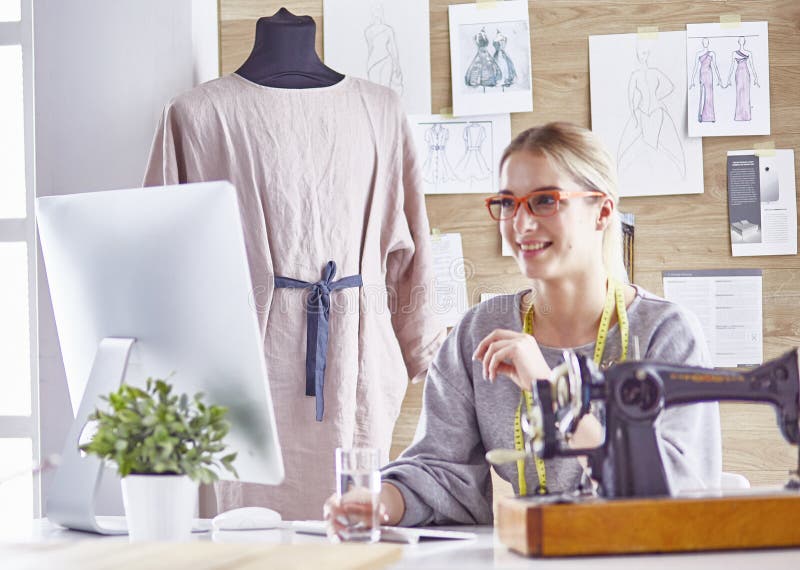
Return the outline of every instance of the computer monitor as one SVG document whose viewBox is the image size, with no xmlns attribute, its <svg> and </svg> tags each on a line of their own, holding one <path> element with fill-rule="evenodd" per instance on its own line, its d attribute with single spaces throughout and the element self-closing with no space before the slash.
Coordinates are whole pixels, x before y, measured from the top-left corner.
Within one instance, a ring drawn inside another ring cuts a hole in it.
<svg viewBox="0 0 800 570">
<path fill-rule="evenodd" d="M 105 528 L 95 519 L 94 497 L 102 469 L 99 459 L 79 453 L 79 439 L 89 414 L 100 404 L 99 396 L 117 389 L 121 381 L 142 387 L 147 377 L 169 378 L 175 393 L 205 393 L 205 402 L 226 406 L 231 429 L 226 438 L 229 450 L 239 452 L 234 465 L 243 481 L 277 485 L 283 478 L 283 468 L 236 193 L 234 187 L 225 181 L 153 188 L 119 190 L 40 198 L 36 202 L 38 228 L 73 410 L 77 411 L 47 503 L 48 518 L 66 527 L 113 534 L 121 529 Z"/>
</svg>

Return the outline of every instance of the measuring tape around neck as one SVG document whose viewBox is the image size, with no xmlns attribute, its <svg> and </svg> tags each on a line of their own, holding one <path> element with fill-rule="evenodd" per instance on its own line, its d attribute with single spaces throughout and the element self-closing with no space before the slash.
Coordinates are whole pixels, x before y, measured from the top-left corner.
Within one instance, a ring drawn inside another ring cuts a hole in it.
<svg viewBox="0 0 800 570">
<path fill-rule="evenodd" d="M 624 296 L 624 286 L 609 277 L 605 302 L 597 335 L 593 361 L 600 367 L 610 326 L 612 310 L 616 304 L 617 317 L 621 338 L 621 351 L 620 362 L 625 361 L 627 357 L 629 336 L 629 327 Z M 530 390 L 522 390 L 519 404 L 516 410 L 514 424 L 514 444 L 517 451 L 524 451 L 524 442 L 521 424 L 522 407 L 524 404 L 529 412 L 534 402 Z M 544 460 L 534 454 L 534 461 L 539 481 L 538 494 L 547 494 L 546 472 Z M 525 477 L 525 459 L 517 460 L 519 493 L 522 497 L 527 495 L 527 483 Z M 533 304 L 525 314 L 523 331 L 527 334 L 533 335 Z"/>
</svg>

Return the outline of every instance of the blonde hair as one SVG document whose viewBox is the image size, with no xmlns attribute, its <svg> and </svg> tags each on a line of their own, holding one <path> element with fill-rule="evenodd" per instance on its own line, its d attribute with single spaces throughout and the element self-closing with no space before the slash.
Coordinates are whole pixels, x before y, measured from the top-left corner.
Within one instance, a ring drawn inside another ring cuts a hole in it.
<svg viewBox="0 0 800 570">
<path fill-rule="evenodd" d="M 517 152 L 526 151 L 541 155 L 554 162 L 560 170 L 569 175 L 578 183 L 586 188 L 601 191 L 612 200 L 615 206 L 603 235 L 602 257 L 604 266 L 609 276 L 613 277 L 622 282 L 629 282 L 623 259 L 622 232 L 621 222 L 617 208 L 618 203 L 617 178 L 611 157 L 597 137 L 589 130 L 567 122 L 552 122 L 541 126 L 530 128 L 516 136 L 505 150 L 500 161 L 500 170 L 508 157 Z"/>
</svg>

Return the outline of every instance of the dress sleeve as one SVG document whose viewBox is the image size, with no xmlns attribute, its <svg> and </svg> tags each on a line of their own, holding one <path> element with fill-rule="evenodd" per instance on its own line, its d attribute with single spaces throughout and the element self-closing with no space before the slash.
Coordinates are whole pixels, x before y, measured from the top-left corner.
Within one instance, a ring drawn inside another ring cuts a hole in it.
<svg viewBox="0 0 800 570">
<path fill-rule="evenodd" d="M 663 412 L 658 423 L 658 437 L 667 476 L 673 491 L 719 488 L 721 476 L 721 432 L 718 402 L 709 402 L 671 407 Z M 694 315 L 679 311 L 662 322 L 654 333 L 646 354 L 647 360 L 684 364 L 694 366 L 712 367 L 712 363 L 702 329 Z"/>
<path fill-rule="evenodd" d="M 143 186 L 147 187 L 182 183 L 186 181 L 182 175 L 182 169 L 180 165 L 180 129 L 174 108 L 170 103 L 164 110 L 158 125 L 151 148 L 143 182 Z"/>
<path fill-rule="evenodd" d="M 401 349 L 409 378 L 414 378 L 427 369 L 445 335 L 445 330 L 435 315 L 432 259 L 427 215 L 419 165 L 407 120 L 402 116 L 402 141 L 399 147 L 402 153 L 402 175 L 399 179 L 402 189 L 402 205 L 407 231 L 405 239 L 398 240 L 387 256 L 386 275 L 387 288 L 392 299 L 392 324 Z"/>
<path fill-rule="evenodd" d="M 408 526 L 439 524 L 490 524 L 492 520 L 492 491 L 489 465 L 484 458 L 485 450 L 477 421 L 470 372 L 465 366 L 462 352 L 457 343 L 458 327 L 447 338 L 429 369 L 423 395 L 423 407 L 414 441 L 399 458 L 382 468 L 382 479 L 395 485 L 402 493 L 405 503 L 405 513 L 399 525 Z"/>
</svg>

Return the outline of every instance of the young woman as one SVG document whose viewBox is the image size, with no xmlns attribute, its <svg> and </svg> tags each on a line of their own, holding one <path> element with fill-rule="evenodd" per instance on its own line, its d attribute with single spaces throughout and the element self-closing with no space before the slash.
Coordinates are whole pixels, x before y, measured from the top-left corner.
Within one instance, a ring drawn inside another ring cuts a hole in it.
<svg viewBox="0 0 800 570">
<path fill-rule="evenodd" d="M 530 289 L 486 301 L 469 311 L 445 341 L 427 374 L 422 412 L 414 442 L 398 459 L 382 468 L 381 506 L 385 523 L 405 526 L 439 524 L 486 524 L 492 522 L 492 484 L 485 452 L 499 448 L 514 448 L 515 417 L 533 380 L 546 378 L 562 360 L 562 348 L 571 348 L 604 365 L 630 358 L 644 359 L 703 366 L 712 366 L 698 320 L 678 306 L 625 282 L 615 179 L 611 159 L 591 131 L 566 123 L 552 123 L 520 133 L 504 152 L 500 164 L 500 194 L 486 200 L 492 218 L 499 221 L 504 239 L 510 244 L 522 273 L 530 280 Z M 711 403 L 670 408 L 661 415 L 658 441 L 672 489 L 720 487 L 721 453 L 718 405 Z M 575 457 L 497 466 L 498 475 L 511 482 L 517 494 L 530 494 L 545 486 L 551 493 L 577 489 L 584 469 Z M 576 447 L 594 447 L 602 442 L 602 427 L 594 416 L 583 417 L 570 444 Z M 351 512 L 330 499 L 325 508 L 333 534 L 340 528 L 336 519 Z"/>
</svg>

